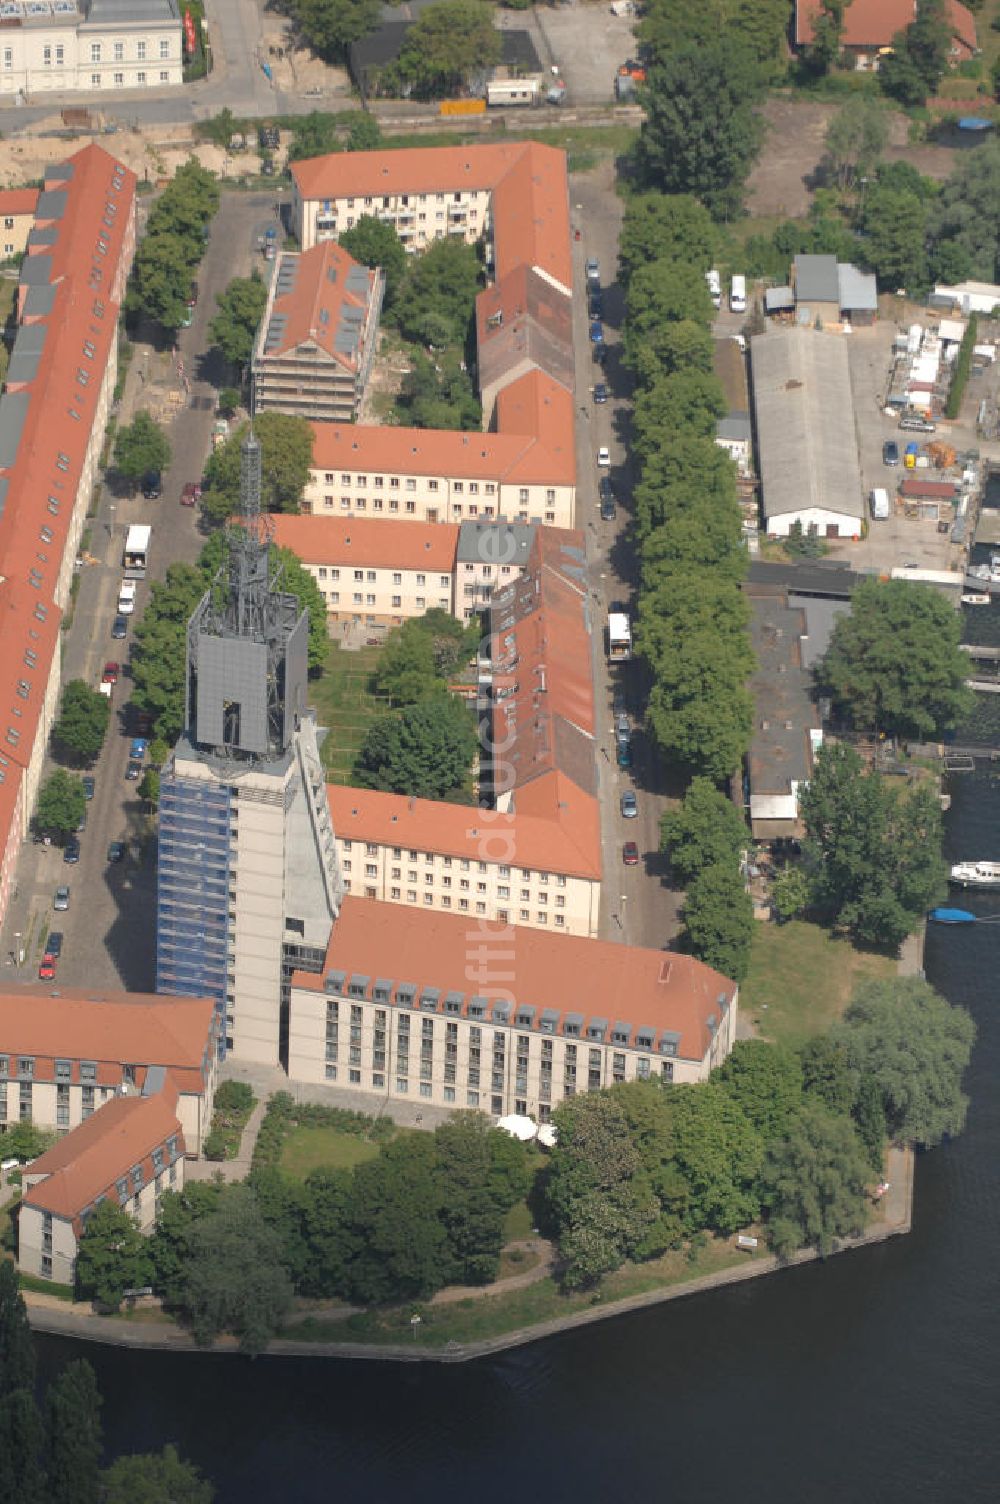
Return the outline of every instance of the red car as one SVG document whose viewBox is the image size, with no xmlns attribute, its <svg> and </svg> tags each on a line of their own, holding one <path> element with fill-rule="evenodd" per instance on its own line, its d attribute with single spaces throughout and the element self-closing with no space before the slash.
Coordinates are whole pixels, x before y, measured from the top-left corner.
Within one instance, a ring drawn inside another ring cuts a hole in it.
<svg viewBox="0 0 1000 1504">
<path fill-rule="evenodd" d="M 113 685 L 118 682 L 120 671 L 120 665 L 114 661 L 108 661 L 104 666 L 102 677 L 102 683 Z"/>
<path fill-rule="evenodd" d="M 623 846 L 623 862 L 625 866 L 636 866 L 639 862 L 639 855 L 637 843 L 634 841 L 626 841 Z"/>
<path fill-rule="evenodd" d="M 44 956 L 39 966 L 38 976 L 40 980 L 54 980 L 56 973 L 56 967 L 57 963 L 56 958 L 53 954 L 47 952 Z"/>
<path fill-rule="evenodd" d="M 183 488 L 180 499 L 180 505 L 194 508 L 201 495 L 201 486 L 195 483 L 187 483 Z"/>
</svg>

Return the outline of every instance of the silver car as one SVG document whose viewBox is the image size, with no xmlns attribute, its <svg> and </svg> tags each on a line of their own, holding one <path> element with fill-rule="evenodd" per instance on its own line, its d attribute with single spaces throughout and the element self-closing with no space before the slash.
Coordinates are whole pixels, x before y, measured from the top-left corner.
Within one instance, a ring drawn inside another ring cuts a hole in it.
<svg viewBox="0 0 1000 1504">
<path fill-rule="evenodd" d="M 69 885 L 59 885 L 55 891 L 53 901 L 53 910 L 60 912 L 67 911 L 70 905 L 70 889 Z"/>
</svg>

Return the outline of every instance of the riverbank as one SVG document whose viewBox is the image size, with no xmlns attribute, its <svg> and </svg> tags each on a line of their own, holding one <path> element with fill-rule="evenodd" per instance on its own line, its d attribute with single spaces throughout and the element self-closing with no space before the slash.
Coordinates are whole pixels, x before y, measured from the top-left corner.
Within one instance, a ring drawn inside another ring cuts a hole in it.
<svg viewBox="0 0 1000 1504">
<path fill-rule="evenodd" d="M 466 1362 L 539 1341 L 556 1334 L 638 1310 L 760 1277 L 820 1259 L 815 1250 L 803 1250 L 783 1262 L 768 1254 L 733 1254 L 741 1260 L 713 1272 L 619 1299 L 591 1304 L 555 1318 L 521 1326 L 483 1340 L 461 1343 L 449 1340 L 439 1348 L 418 1342 L 361 1342 L 325 1334 L 315 1340 L 275 1338 L 262 1356 L 295 1357 L 329 1357 L 391 1361 L 449 1363 Z M 121 1348 L 175 1352 L 201 1352 L 189 1334 L 171 1322 L 152 1324 L 96 1315 L 88 1308 L 79 1310 L 44 1294 L 24 1291 L 30 1324 L 38 1331 Z M 842 1241 L 835 1254 L 854 1251 L 909 1232 L 911 1226 L 914 1155 L 912 1149 L 892 1148 L 889 1153 L 887 1177 L 890 1185 L 881 1205 L 879 1219 L 856 1238 Z M 211 1348 L 213 1352 L 238 1353 L 236 1340 L 222 1338 Z M 504 1296 L 486 1294 L 483 1301 L 500 1302 Z"/>
</svg>

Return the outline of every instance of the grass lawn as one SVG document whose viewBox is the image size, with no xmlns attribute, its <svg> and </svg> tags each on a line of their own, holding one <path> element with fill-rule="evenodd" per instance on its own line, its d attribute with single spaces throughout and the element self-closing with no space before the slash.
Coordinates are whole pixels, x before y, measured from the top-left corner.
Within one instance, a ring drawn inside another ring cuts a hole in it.
<svg viewBox="0 0 1000 1504">
<path fill-rule="evenodd" d="M 296 1127 L 289 1133 L 284 1145 L 281 1160 L 281 1168 L 291 1175 L 303 1179 L 315 1168 L 350 1168 L 379 1154 L 379 1145 L 361 1137 L 329 1128 L 313 1127 Z"/>
<path fill-rule="evenodd" d="M 505 1217 L 503 1231 L 504 1243 L 516 1242 L 531 1237 L 534 1226 L 534 1220 L 526 1200 L 522 1199 L 513 1206 Z"/>
<path fill-rule="evenodd" d="M 346 651 L 336 642 L 331 641 L 326 663 L 320 677 L 309 684 L 310 701 L 317 713 L 319 724 L 329 730 L 321 749 L 324 764 L 333 781 L 349 783 L 356 756 L 373 721 L 388 708 L 369 692 L 368 686 L 378 658 L 379 649 L 366 647 L 356 651 Z"/>
<path fill-rule="evenodd" d="M 741 989 L 740 1006 L 755 1023 L 764 1037 L 793 1044 L 825 1030 L 844 1011 L 857 981 L 870 976 L 889 977 L 896 973 L 896 959 L 856 949 L 848 940 L 831 936 L 824 928 L 798 919 L 785 925 L 761 924 L 755 926 L 749 974 Z"/>
</svg>

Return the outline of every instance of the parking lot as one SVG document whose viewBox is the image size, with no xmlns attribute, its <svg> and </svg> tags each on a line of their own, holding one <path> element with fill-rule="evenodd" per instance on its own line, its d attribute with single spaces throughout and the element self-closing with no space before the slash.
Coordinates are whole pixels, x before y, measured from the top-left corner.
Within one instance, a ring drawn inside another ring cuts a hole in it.
<svg viewBox="0 0 1000 1504">
<path fill-rule="evenodd" d="M 94 769 L 94 796 L 87 806 L 87 826 L 80 838 L 80 862 L 67 866 L 61 849 L 25 842 L 19 857 L 16 890 L 8 909 L 0 944 L 10 975 L 24 981 L 35 979 L 47 934 L 55 928 L 65 936 L 54 985 L 152 990 L 155 978 L 155 836 L 138 795 L 138 782 L 125 780 L 129 749 L 127 707 L 129 697 L 128 652 L 134 628 L 148 599 L 151 580 L 162 579 L 171 562 L 194 562 L 203 545 L 196 511 L 178 504 L 183 485 L 198 478 L 210 446 L 218 372 L 208 349 L 208 325 L 216 310 L 216 298 L 234 276 L 248 274 L 258 234 L 272 210 L 272 196 L 224 194 L 198 278 L 200 293 L 192 325 L 179 333 L 176 353 L 138 342 L 118 415 L 124 423 L 138 407 L 176 412 L 170 433 L 174 461 L 163 477 L 162 496 L 154 502 L 103 487 L 81 567 L 72 625 L 63 637 L 62 682 L 79 678 L 96 687 L 106 660 L 119 661 L 123 671 L 113 690 L 111 728 Z M 134 521 L 153 524 L 148 579 L 139 583 L 137 604 L 125 641 L 112 639 L 126 530 Z M 55 888 L 65 882 L 71 887 L 69 910 L 56 914 L 51 907 Z M 122 840 L 127 850 L 122 862 L 108 863 L 108 845 Z M 22 950 L 25 958 L 19 968 L 10 962 Z"/>
<path fill-rule="evenodd" d="M 636 54 L 632 18 L 614 16 L 607 0 L 563 0 L 560 4 L 537 7 L 534 12 L 539 28 L 551 54 L 567 85 L 567 104 L 608 104 L 614 100 L 614 80 L 618 67 Z M 522 25 L 521 13 L 515 13 L 509 25 Z"/>
</svg>

